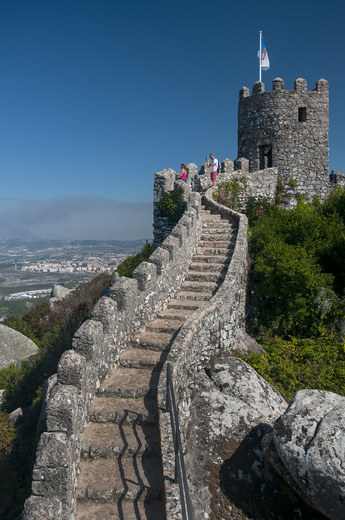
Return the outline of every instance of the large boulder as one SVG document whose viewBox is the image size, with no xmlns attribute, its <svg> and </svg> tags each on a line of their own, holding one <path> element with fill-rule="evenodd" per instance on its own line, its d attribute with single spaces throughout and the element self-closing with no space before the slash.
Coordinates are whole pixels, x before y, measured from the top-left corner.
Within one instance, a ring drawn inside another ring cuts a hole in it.
<svg viewBox="0 0 345 520">
<path fill-rule="evenodd" d="M 38 352 L 38 347 L 32 340 L 19 332 L 4 325 L 0 324 L 0 369 L 7 367 L 11 364 L 20 365 L 22 361 L 27 359 L 34 354 Z"/>
<path fill-rule="evenodd" d="M 230 472 L 231 483 L 236 485 L 236 494 L 241 490 L 250 488 L 251 502 L 256 502 L 261 499 L 264 479 L 273 479 L 272 472 L 261 450 L 261 438 L 271 427 L 276 419 L 285 411 L 287 404 L 280 394 L 259 375 L 244 361 L 236 357 L 228 356 L 216 359 L 212 368 L 205 373 L 199 373 L 195 381 L 195 396 L 192 404 L 188 432 L 188 452 L 186 456 L 187 469 L 191 487 L 192 498 L 196 518 L 208 518 L 214 508 L 211 502 L 224 503 L 224 482 L 219 487 L 219 476 L 221 472 L 223 482 L 228 480 Z M 257 495 L 252 492 L 253 479 L 257 479 Z M 229 458 L 235 463 L 231 466 L 223 466 Z M 232 502 L 232 511 L 235 515 L 236 504 Z M 230 518 L 248 518 L 242 515 Z M 238 515 L 240 515 L 241 504 L 239 504 Z M 257 510 L 253 509 L 250 514 L 255 514 Z M 228 518 L 228 516 L 219 516 L 219 518 Z M 226 514 L 220 511 L 216 514 Z"/>
<path fill-rule="evenodd" d="M 58 302 L 60 301 L 70 294 L 71 291 L 67 288 L 57 284 L 52 287 L 52 289 L 51 296 L 49 301 L 49 305 L 52 307 Z"/>
<path fill-rule="evenodd" d="M 345 514 L 345 398 L 330 392 L 315 390 L 302 390 L 296 393 L 286 411 L 275 423 L 273 429 L 263 437 L 262 446 L 265 454 L 277 471 L 288 483 L 310 506 L 319 511 L 332 520 L 344 520 Z"/>
</svg>

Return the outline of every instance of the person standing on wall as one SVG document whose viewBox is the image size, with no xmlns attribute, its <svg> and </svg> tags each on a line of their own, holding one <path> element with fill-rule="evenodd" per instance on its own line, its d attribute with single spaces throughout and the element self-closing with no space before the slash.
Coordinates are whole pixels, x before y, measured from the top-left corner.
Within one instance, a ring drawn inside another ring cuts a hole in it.
<svg viewBox="0 0 345 520">
<path fill-rule="evenodd" d="M 182 163 L 181 166 L 181 172 L 177 174 L 178 178 L 184 182 L 187 183 L 187 176 L 188 172 L 187 167 L 186 165 Z"/>
<path fill-rule="evenodd" d="M 210 161 L 206 156 L 206 161 L 207 167 L 211 167 L 210 177 L 214 187 L 215 185 L 216 187 L 216 178 L 218 170 L 218 159 L 216 158 L 215 157 L 214 153 L 210 153 Z"/>
</svg>

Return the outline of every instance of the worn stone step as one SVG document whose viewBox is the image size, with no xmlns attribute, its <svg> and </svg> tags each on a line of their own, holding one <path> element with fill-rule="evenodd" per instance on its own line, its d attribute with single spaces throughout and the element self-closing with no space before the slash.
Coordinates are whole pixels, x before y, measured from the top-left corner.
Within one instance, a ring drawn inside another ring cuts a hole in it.
<svg viewBox="0 0 345 520">
<path fill-rule="evenodd" d="M 156 332 L 175 333 L 181 326 L 181 322 L 180 320 L 176 320 L 164 318 L 161 319 L 156 319 L 146 325 L 146 330 L 154 332 Z"/>
<path fill-rule="evenodd" d="M 214 243 L 216 244 L 220 242 L 225 242 L 229 245 L 228 246 L 232 244 L 232 234 L 226 234 L 222 233 L 224 234 L 202 234 L 198 245 L 198 247 L 201 241 L 201 243 L 208 242 Z"/>
<path fill-rule="evenodd" d="M 119 360 L 120 365 L 124 367 L 137 368 L 158 368 L 162 366 L 163 362 L 161 359 L 161 352 L 141 348 L 126 348 L 121 354 Z"/>
<path fill-rule="evenodd" d="M 216 247 L 215 245 L 212 247 L 209 246 L 205 247 L 198 246 L 196 250 L 196 254 L 193 258 L 198 255 L 205 256 L 214 256 L 227 257 L 229 254 L 229 247 Z"/>
<path fill-rule="evenodd" d="M 224 255 L 217 254 L 219 255 L 209 255 L 195 254 L 193 257 L 191 266 L 192 265 L 197 264 L 201 265 L 202 264 L 206 264 L 208 263 L 216 265 L 223 265 L 228 262 L 228 255 L 224 254 Z"/>
<path fill-rule="evenodd" d="M 138 423 L 127 424 L 107 423 L 98 423 L 90 422 L 87 426 L 82 443 L 81 456 L 85 458 L 117 457 L 122 456 L 132 457 L 139 454 L 142 456 L 153 456 L 159 452 L 159 433 L 158 426 L 149 424 L 145 425 Z"/>
<path fill-rule="evenodd" d="M 130 342 L 133 347 L 138 346 L 152 350 L 162 351 L 168 348 L 176 332 L 173 333 L 161 332 L 145 331 L 132 338 L 131 342 Z"/>
<path fill-rule="evenodd" d="M 189 268 L 188 275 L 198 273 L 211 273 L 220 275 L 221 272 L 224 271 L 225 267 L 224 263 L 220 263 L 200 262 L 192 262 Z"/>
<path fill-rule="evenodd" d="M 134 398 L 144 396 L 149 393 L 154 395 L 157 389 L 157 384 L 159 375 L 159 371 L 153 371 L 150 369 L 140 369 L 134 368 L 120 367 L 104 380 L 97 392 L 97 394 L 109 397 L 119 397 Z"/>
<path fill-rule="evenodd" d="M 220 219 L 214 220 L 209 219 L 204 221 L 203 221 L 202 225 L 203 229 L 234 229 L 235 226 L 230 222 L 226 220 L 223 219 L 219 220 Z"/>
<path fill-rule="evenodd" d="M 173 299 L 175 300 L 170 301 L 168 305 L 168 308 L 174 310 L 184 313 L 189 316 L 191 314 L 196 310 L 200 308 L 203 304 L 203 301 L 189 300 L 177 299 Z"/>
<path fill-rule="evenodd" d="M 161 495 L 162 487 L 160 457 L 157 455 L 152 457 L 137 457 L 129 458 L 125 457 L 115 458 L 105 458 L 93 459 L 89 458 L 81 459 L 79 467 L 80 472 L 78 481 L 77 496 L 78 500 L 88 500 L 106 502 L 110 502 L 121 497 L 130 500 L 143 500 L 148 497 L 156 498 Z"/>
<path fill-rule="evenodd" d="M 211 220 L 218 221 L 222 220 L 221 217 L 221 215 L 209 213 L 211 212 L 208 210 L 201 210 L 201 217 L 202 221 L 207 221 Z"/>
<path fill-rule="evenodd" d="M 78 501 L 76 516 L 76 520 L 159 520 L 163 520 L 165 516 L 163 513 L 163 505 L 161 500 L 158 498 L 141 501 L 131 501 L 120 499 L 114 502 L 107 503 L 87 501 Z"/>
<path fill-rule="evenodd" d="M 229 230 L 230 231 L 219 230 L 213 229 L 215 230 L 203 230 L 200 239 L 205 241 L 221 241 L 219 240 L 228 241 L 233 236 L 233 232 Z"/>
<path fill-rule="evenodd" d="M 179 310 L 175 308 L 171 308 L 168 303 L 168 308 L 165 310 L 160 312 L 159 315 L 160 318 L 170 318 L 172 319 L 181 321 L 183 323 L 189 315 L 193 313 L 193 310 L 188 311 L 186 310 Z"/>
<path fill-rule="evenodd" d="M 185 291 L 192 292 L 201 292 L 212 293 L 216 286 L 217 285 L 213 282 L 203 281 L 193 281 L 185 280 L 182 285 L 182 289 L 184 293 Z"/>
<path fill-rule="evenodd" d="M 134 398 L 112 397 L 105 397 L 95 396 L 93 404 L 93 410 L 91 416 L 91 422 L 104 423 L 113 422 L 119 424 L 130 424 L 134 422 L 143 423 L 154 424 L 157 422 L 158 412 L 157 403 L 154 397 L 148 396 Z"/>
<path fill-rule="evenodd" d="M 200 240 L 198 244 L 197 251 L 197 253 L 199 248 L 209 248 L 228 249 L 230 246 L 230 241 L 228 240 Z"/>
<path fill-rule="evenodd" d="M 209 270 L 199 271 L 194 270 L 188 272 L 185 279 L 187 281 L 209 282 L 217 282 L 220 278 L 221 276 L 220 271 L 216 272 L 210 271 Z"/>
<path fill-rule="evenodd" d="M 186 301 L 187 300 L 192 302 L 195 301 L 200 303 L 204 303 L 204 302 L 209 300 L 212 296 L 213 290 L 201 291 L 196 292 L 195 290 L 191 291 L 183 290 L 185 291 L 180 291 L 176 296 L 176 300 Z"/>
</svg>

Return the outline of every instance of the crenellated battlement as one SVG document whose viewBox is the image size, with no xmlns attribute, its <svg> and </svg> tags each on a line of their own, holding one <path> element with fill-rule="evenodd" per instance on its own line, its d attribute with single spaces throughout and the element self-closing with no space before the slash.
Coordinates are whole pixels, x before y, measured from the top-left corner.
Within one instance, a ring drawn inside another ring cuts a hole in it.
<svg viewBox="0 0 345 520">
<path fill-rule="evenodd" d="M 294 90 L 285 90 L 284 81 L 282 78 L 276 77 L 272 82 L 272 91 L 265 91 L 265 86 L 263 82 L 258 81 L 253 84 L 252 91 L 252 96 L 265 93 L 266 95 L 271 93 L 275 93 L 275 95 L 285 93 L 294 93 L 299 94 L 309 92 L 309 94 L 313 93 L 317 93 L 327 95 L 329 91 L 329 85 L 327 80 L 322 78 L 316 82 L 314 89 L 310 91 L 307 90 L 307 81 L 302 78 L 297 78 L 294 83 Z M 245 98 L 250 97 L 250 90 L 244 85 L 240 91 L 239 96 L 240 100 Z"/>
</svg>

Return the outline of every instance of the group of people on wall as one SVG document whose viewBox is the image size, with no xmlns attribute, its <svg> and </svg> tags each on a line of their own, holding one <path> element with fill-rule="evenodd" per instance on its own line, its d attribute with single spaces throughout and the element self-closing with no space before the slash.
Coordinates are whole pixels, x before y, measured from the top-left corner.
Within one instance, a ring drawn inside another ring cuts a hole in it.
<svg viewBox="0 0 345 520">
<path fill-rule="evenodd" d="M 210 153 L 209 157 L 210 158 L 206 157 L 206 163 L 207 167 L 211 167 L 210 177 L 212 182 L 213 186 L 216 186 L 216 179 L 219 168 L 219 162 L 217 158 L 215 157 L 214 153 Z M 186 183 L 187 181 L 188 171 L 187 167 L 183 162 L 180 166 L 181 170 L 177 175 L 179 179 Z"/>
</svg>

